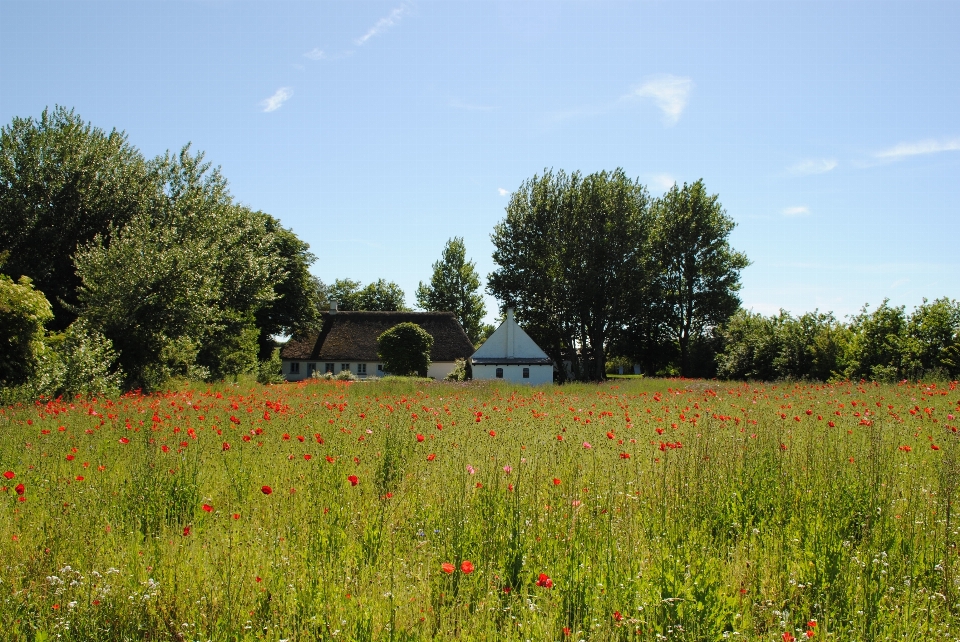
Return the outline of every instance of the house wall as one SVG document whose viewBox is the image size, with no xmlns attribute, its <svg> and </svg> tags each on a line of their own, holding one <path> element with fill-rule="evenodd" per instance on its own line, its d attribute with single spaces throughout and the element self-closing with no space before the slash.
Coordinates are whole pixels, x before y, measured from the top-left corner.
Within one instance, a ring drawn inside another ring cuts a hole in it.
<svg viewBox="0 0 960 642">
<path fill-rule="evenodd" d="M 455 362 L 432 362 L 428 368 L 428 376 L 438 380 L 444 379 L 449 373 L 453 371 L 456 365 Z"/>
<path fill-rule="evenodd" d="M 320 375 L 325 374 L 327 362 L 310 360 L 298 360 L 282 359 L 282 375 L 286 381 L 298 381 L 310 378 L 310 365 L 313 364 Z M 383 376 L 383 371 L 377 369 L 381 362 L 349 362 L 349 368 L 352 373 L 359 378 L 367 378 Z M 338 374 L 341 370 L 344 362 L 333 363 L 333 375 Z M 299 364 L 299 372 L 295 373 L 291 372 L 291 366 L 294 362 Z M 367 366 L 365 374 L 360 372 L 360 364 Z"/>
<path fill-rule="evenodd" d="M 532 385 L 553 384 L 553 367 L 549 365 L 532 365 L 528 366 L 518 365 L 484 365 L 473 365 L 473 378 L 478 380 L 485 379 L 496 379 L 496 371 L 498 367 L 503 368 L 503 380 L 518 383 Z M 522 375 L 522 370 L 526 367 L 530 369 L 530 377 L 525 379 Z"/>
<path fill-rule="evenodd" d="M 314 364 L 320 375 L 324 374 L 327 362 L 318 361 L 283 359 L 282 364 L 282 376 L 288 381 L 299 381 L 310 378 L 310 364 Z M 353 362 L 349 364 L 352 373 L 359 378 L 383 377 L 385 373 L 378 369 L 382 362 L 362 362 L 366 367 L 366 374 L 360 374 L 358 367 L 361 363 Z M 435 362 L 430 364 L 428 371 L 428 376 L 439 380 L 445 378 L 456 366 L 455 362 Z M 333 370 L 334 375 L 340 373 L 343 362 L 335 362 Z M 291 373 L 291 363 L 299 363 L 299 372 Z"/>
</svg>

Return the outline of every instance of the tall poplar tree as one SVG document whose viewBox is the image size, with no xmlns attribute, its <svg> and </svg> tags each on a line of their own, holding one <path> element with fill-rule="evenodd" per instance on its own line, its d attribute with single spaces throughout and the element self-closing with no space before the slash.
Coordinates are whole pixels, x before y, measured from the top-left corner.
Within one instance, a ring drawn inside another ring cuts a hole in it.
<svg viewBox="0 0 960 642">
<path fill-rule="evenodd" d="M 433 264 L 433 273 L 429 284 L 420 283 L 416 293 L 417 306 L 428 311 L 448 311 L 454 313 L 472 343 L 477 344 L 481 338 L 482 320 L 486 313 L 484 302 L 480 291 L 480 279 L 473 261 L 467 261 L 463 237 L 454 237 L 448 241 L 443 251 L 441 259 Z"/>
</svg>

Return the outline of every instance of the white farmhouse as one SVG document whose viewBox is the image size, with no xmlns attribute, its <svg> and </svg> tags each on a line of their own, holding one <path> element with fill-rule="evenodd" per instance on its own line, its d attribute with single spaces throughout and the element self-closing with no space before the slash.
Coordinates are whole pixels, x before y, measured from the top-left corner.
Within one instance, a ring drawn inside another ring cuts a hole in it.
<svg viewBox="0 0 960 642">
<path fill-rule="evenodd" d="M 513 309 L 508 307 L 506 319 L 471 357 L 472 375 L 474 379 L 503 379 L 513 382 L 535 385 L 553 383 L 553 363 L 546 354 L 516 323 Z"/>
<path fill-rule="evenodd" d="M 322 326 L 320 331 L 292 338 L 281 350 L 282 374 L 287 381 L 296 381 L 310 378 L 314 372 L 335 374 L 345 370 L 362 379 L 385 376 L 383 365 L 378 355 L 378 336 L 398 323 L 411 322 L 420 326 L 434 338 L 428 376 L 441 380 L 455 368 L 457 359 L 468 359 L 474 347 L 452 312 L 399 312 L 339 311 L 333 302 L 330 311 L 321 313 Z"/>
</svg>

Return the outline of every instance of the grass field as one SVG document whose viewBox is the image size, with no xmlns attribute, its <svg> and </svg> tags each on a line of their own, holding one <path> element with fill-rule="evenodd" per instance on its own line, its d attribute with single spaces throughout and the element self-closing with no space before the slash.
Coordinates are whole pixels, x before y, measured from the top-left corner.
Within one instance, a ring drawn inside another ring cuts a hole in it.
<svg viewBox="0 0 960 642">
<path fill-rule="evenodd" d="M 960 638 L 957 527 L 951 504 L 958 482 L 960 391 L 949 385 L 748 385 L 639 379 L 535 389 L 487 384 L 317 382 L 276 386 L 216 387 L 113 399 L 54 401 L 0 412 L 0 638 L 35 640 L 614 640 L 940 640 Z"/>
</svg>

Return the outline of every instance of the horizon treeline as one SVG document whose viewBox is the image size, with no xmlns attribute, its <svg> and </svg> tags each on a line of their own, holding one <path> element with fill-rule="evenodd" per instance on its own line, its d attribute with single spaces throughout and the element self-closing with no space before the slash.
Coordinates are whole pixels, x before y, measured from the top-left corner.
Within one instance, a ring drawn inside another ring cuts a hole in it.
<svg viewBox="0 0 960 642">
<path fill-rule="evenodd" d="M 832 314 L 813 311 L 796 317 L 782 310 L 776 315 L 766 316 L 740 309 L 708 339 L 715 345 L 716 374 L 719 378 L 749 380 L 850 380 L 865 379 L 882 382 L 956 379 L 960 374 L 960 302 L 946 297 L 930 301 L 926 299 L 909 314 L 903 306 L 891 306 L 888 299 L 872 311 L 866 305 L 846 322 L 838 321 Z"/>
<path fill-rule="evenodd" d="M 188 145 L 148 160 L 120 132 L 100 130 L 61 106 L 33 118 L 15 118 L 0 130 L 0 402 L 131 389 L 155 390 L 176 378 L 210 381 L 252 374 L 264 383 L 281 379 L 277 338 L 315 329 L 328 298 L 337 299 L 344 310 L 405 310 L 405 295 L 397 284 L 381 279 L 367 285 L 341 278 L 327 286 L 309 271 L 315 259 L 308 246 L 276 218 L 236 202 L 224 176 Z M 612 363 L 641 365 L 646 374 L 769 380 L 866 378 L 884 381 L 960 375 L 960 304 L 947 298 L 925 302 L 910 314 L 885 302 L 871 313 L 866 306 L 846 323 L 817 311 L 794 317 L 785 312 L 768 317 L 741 309 L 740 272 L 750 261 L 727 242 L 735 223 L 700 180 L 651 199 L 645 186 L 618 170 L 587 175 L 547 171 L 526 181 L 512 194 L 504 218 L 492 231 L 496 269 L 487 276 L 486 291 L 500 302 L 500 312 L 515 306 L 519 322 L 556 363 L 569 363 L 574 380 L 601 380 Z M 485 323 L 480 279 L 460 237 L 452 237 L 415 296 L 420 309 L 453 311 L 476 346 L 495 329 Z"/>
</svg>

